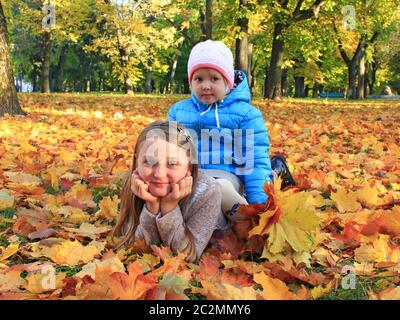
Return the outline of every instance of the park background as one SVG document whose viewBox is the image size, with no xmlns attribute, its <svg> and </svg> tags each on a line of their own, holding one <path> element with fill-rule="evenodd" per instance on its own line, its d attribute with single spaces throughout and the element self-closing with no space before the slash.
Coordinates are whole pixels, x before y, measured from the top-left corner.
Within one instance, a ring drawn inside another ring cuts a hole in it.
<svg viewBox="0 0 400 320">
<path fill-rule="evenodd" d="M 400 13 L 398 1 L 351 0 L 266 0 L 176 1 L 172 0 L 124 1 L 40 1 L 0 0 L 0 299 L 399 299 L 400 265 L 400 146 L 399 59 Z M 242 206 L 241 213 L 249 219 L 236 223 L 231 232 L 214 239 L 198 264 L 185 263 L 183 255 L 174 256 L 167 247 L 148 247 L 140 241 L 130 248 L 113 253 L 110 232 L 117 219 L 122 177 L 131 164 L 134 144 L 141 129 L 155 120 L 165 119 L 168 109 L 174 102 L 189 97 L 186 64 L 191 47 L 206 39 L 222 40 L 234 51 L 235 67 L 246 71 L 254 98 L 253 103 L 263 114 L 271 140 L 270 156 L 277 153 L 285 155 L 299 187 L 280 192 L 279 182 L 263 187 L 270 199 L 269 206 Z M 22 88 L 34 91 L 27 93 L 19 92 Z"/>
</svg>

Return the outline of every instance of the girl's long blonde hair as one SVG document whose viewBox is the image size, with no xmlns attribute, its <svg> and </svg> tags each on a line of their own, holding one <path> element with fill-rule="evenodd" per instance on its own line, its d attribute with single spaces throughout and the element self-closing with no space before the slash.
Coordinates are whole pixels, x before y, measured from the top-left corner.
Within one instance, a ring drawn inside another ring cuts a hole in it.
<svg viewBox="0 0 400 320">
<path fill-rule="evenodd" d="M 186 149 L 189 162 L 189 169 L 193 178 L 193 189 L 196 184 L 198 173 L 197 155 L 196 146 L 193 140 L 185 128 L 176 122 L 172 121 L 156 121 L 147 126 L 141 133 L 138 138 L 135 147 L 133 158 L 133 162 L 131 167 L 126 174 L 121 192 L 120 211 L 119 219 L 112 233 L 113 237 L 118 235 L 122 236 L 120 240 L 115 246 L 115 251 L 133 242 L 135 237 L 135 232 L 139 223 L 139 217 L 145 203 L 146 202 L 134 195 L 131 189 L 131 177 L 134 170 L 136 169 L 138 157 L 145 141 L 150 135 L 157 136 Z M 186 229 L 186 235 L 184 243 L 179 251 L 184 252 L 189 260 L 195 260 L 196 253 L 193 243 L 193 237 L 188 229 Z M 179 204 L 182 207 L 191 195 L 181 200 Z M 196 162 L 191 160 L 196 158 Z"/>
</svg>

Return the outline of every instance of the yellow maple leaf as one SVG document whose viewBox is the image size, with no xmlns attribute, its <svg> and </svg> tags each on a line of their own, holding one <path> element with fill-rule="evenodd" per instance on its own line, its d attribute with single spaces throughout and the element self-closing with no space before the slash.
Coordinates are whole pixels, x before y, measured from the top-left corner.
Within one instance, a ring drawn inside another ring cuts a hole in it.
<svg viewBox="0 0 400 320">
<path fill-rule="evenodd" d="M 49 238 L 39 242 L 31 244 L 32 252 L 29 254 L 34 257 L 39 257 L 43 256 L 47 257 L 57 264 L 64 264 L 72 266 L 89 262 L 104 249 L 105 243 L 93 241 L 84 247 L 79 241 L 73 241 L 55 238 Z"/>
<path fill-rule="evenodd" d="M 258 235 L 270 234 L 265 244 L 262 256 L 274 260 L 282 258 L 282 253 L 290 254 L 287 249 L 289 245 L 295 252 L 300 253 L 299 258 L 305 252 L 309 252 L 315 244 L 316 231 L 320 221 L 316 214 L 307 203 L 310 194 L 306 192 L 296 192 L 292 189 L 282 192 L 280 189 L 282 181 L 280 177 L 272 185 L 265 187 L 270 198 L 269 202 L 273 202 L 272 209 L 260 214 L 260 224 L 252 229 L 248 234 L 252 235 L 260 234 Z"/>
<path fill-rule="evenodd" d="M 254 274 L 253 278 L 256 283 L 260 284 L 263 288 L 262 294 L 265 300 L 305 300 L 307 296 L 307 290 L 303 285 L 297 294 L 290 291 L 284 282 L 278 279 L 274 279 L 267 275 L 263 272 Z"/>
<path fill-rule="evenodd" d="M 313 299 L 315 300 L 331 292 L 335 287 L 336 282 L 335 280 L 331 280 L 327 285 L 323 286 L 324 285 L 317 286 L 312 289 L 310 294 Z"/>
<path fill-rule="evenodd" d="M 331 194 L 331 198 L 335 203 L 338 210 L 342 213 L 350 212 L 354 212 L 359 210 L 361 209 L 361 205 L 360 204 L 357 200 L 358 200 L 358 193 L 356 192 L 347 192 L 344 188 L 340 187 L 341 188 L 338 188 L 337 192 Z"/>
<path fill-rule="evenodd" d="M 107 220 L 111 221 L 115 219 L 117 217 L 118 213 L 118 202 L 119 200 L 117 195 L 114 195 L 112 199 L 110 197 L 106 197 L 100 201 L 99 205 L 100 209 L 96 214 L 96 216 L 101 217 Z"/>
<path fill-rule="evenodd" d="M 378 195 L 379 193 L 377 188 L 375 187 L 371 187 L 368 181 L 365 180 L 363 184 L 363 185 L 362 189 L 358 190 L 357 193 L 358 200 L 365 206 L 368 207 L 374 207 L 378 205 L 379 203 L 379 199 Z"/>
<path fill-rule="evenodd" d="M 29 153 L 30 152 L 36 152 L 37 150 L 37 148 L 33 146 L 25 140 L 24 139 L 20 139 L 18 142 L 23 152 Z"/>
<path fill-rule="evenodd" d="M 78 156 L 75 153 L 70 150 L 62 150 L 59 155 L 59 157 L 65 164 L 69 164 L 72 163 L 76 161 Z"/>
<path fill-rule="evenodd" d="M 192 287 L 192 293 L 199 293 L 205 296 L 209 299 L 226 300 L 257 300 L 257 298 L 262 292 L 257 291 L 252 287 L 237 287 L 228 283 L 209 281 L 202 278 L 201 283 L 203 288 Z"/>
<path fill-rule="evenodd" d="M 111 227 L 104 226 L 100 227 L 96 227 L 95 225 L 85 222 L 81 224 L 79 228 L 72 228 L 64 227 L 64 229 L 70 232 L 80 236 L 88 237 L 94 240 L 95 239 L 98 237 L 96 236 L 109 231 L 113 228 Z"/>
<path fill-rule="evenodd" d="M 48 168 L 47 172 L 50 177 L 51 185 L 56 188 L 58 188 L 59 184 L 59 177 L 65 173 L 68 169 L 67 167 L 62 167 L 54 166 L 54 165 L 49 168 Z"/>
<path fill-rule="evenodd" d="M 77 183 L 70 189 L 70 191 L 66 193 L 65 198 L 75 199 L 79 201 L 79 203 L 85 204 L 86 206 L 91 207 L 95 207 L 97 206 L 95 202 L 93 201 L 92 192 L 93 191 L 89 190 L 85 184 Z"/>
<path fill-rule="evenodd" d="M 90 221 L 90 215 L 84 211 L 78 208 L 76 208 L 69 206 L 63 206 L 57 210 L 57 213 L 61 215 L 65 218 L 67 222 L 75 224 L 79 224 Z"/>
<path fill-rule="evenodd" d="M 8 245 L 7 248 L 1 247 L 0 248 L 0 263 L 4 261 L 19 251 L 19 243 L 12 243 Z"/>
<path fill-rule="evenodd" d="M 375 240 L 371 243 L 362 243 L 360 247 L 355 250 L 355 259 L 359 262 L 366 262 L 364 263 L 373 262 L 400 262 L 400 246 L 389 245 L 390 236 L 387 235 L 379 234 Z"/>
<path fill-rule="evenodd" d="M 82 278 L 87 275 L 89 275 L 92 279 L 96 280 L 96 272 L 97 268 L 106 268 L 112 271 L 111 272 L 111 273 L 116 272 L 125 272 L 125 268 L 123 264 L 116 254 L 112 256 L 107 258 L 103 257 L 103 260 L 101 260 L 95 259 L 94 261 L 87 264 L 83 266 L 81 271 L 80 272 L 76 274 L 76 276 Z"/>
</svg>

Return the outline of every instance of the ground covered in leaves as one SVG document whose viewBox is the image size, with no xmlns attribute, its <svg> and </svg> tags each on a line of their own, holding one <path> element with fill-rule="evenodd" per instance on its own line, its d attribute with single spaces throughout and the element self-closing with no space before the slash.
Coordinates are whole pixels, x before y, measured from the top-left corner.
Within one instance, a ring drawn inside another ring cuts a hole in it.
<svg viewBox="0 0 400 320">
<path fill-rule="evenodd" d="M 116 220 L 122 176 L 130 165 L 134 143 L 141 129 L 154 120 L 165 118 L 169 106 L 181 97 L 129 97 L 113 95 L 50 95 L 26 94 L 19 98 L 28 115 L 24 117 L 0 117 L 0 299 L 400 299 L 400 122 L 400 103 L 388 102 L 301 101 L 269 102 L 259 100 L 254 102 L 263 112 L 271 139 L 270 155 L 280 153 L 286 156 L 300 187 L 280 192 L 279 181 L 264 187 L 271 200 L 265 205 L 241 207 L 240 211 L 247 219 L 237 222 L 230 232 L 216 233 L 198 264 L 186 263 L 182 255 L 174 256 L 167 247 L 148 247 L 139 240 L 129 249 L 113 252 L 110 231 Z"/>
</svg>

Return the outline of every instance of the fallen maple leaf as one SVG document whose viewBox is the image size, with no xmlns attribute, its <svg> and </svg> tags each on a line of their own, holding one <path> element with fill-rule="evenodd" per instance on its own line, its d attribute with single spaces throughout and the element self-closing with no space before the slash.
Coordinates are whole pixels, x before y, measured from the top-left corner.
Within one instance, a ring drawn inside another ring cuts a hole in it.
<svg viewBox="0 0 400 320">
<path fill-rule="evenodd" d="M 92 239 L 93 240 L 97 239 L 102 233 L 108 232 L 113 228 L 108 226 L 96 227 L 95 225 L 85 222 L 81 224 L 79 228 L 72 228 L 64 227 L 65 230 L 70 232 L 78 236 L 88 237 Z"/>
<path fill-rule="evenodd" d="M 110 197 L 106 197 L 100 201 L 99 205 L 100 209 L 96 214 L 97 217 L 100 217 L 105 219 L 109 221 L 112 221 L 117 217 L 118 213 L 118 206 L 119 200 L 117 195 L 114 195 L 112 199 Z"/>
<path fill-rule="evenodd" d="M 400 300 L 400 286 L 395 286 L 397 287 L 391 287 L 387 288 L 376 294 L 372 293 L 369 295 L 376 299 L 383 300 Z"/>
<path fill-rule="evenodd" d="M 155 287 L 156 285 L 156 281 L 154 277 L 150 275 L 143 275 L 143 271 L 142 266 L 139 261 L 134 261 L 128 268 L 128 275 L 125 273 L 118 272 L 111 275 L 108 281 L 112 295 L 115 299 L 130 300 L 135 300 L 143 298 L 147 291 Z"/>
<path fill-rule="evenodd" d="M 335 280 L 332 280 L 325 286 L 322 285 L 314 287 L 311 291 L 310 294 L 312 298 L 313 299 L 315 300 L 326 295 L 331 292 L 335 288 L 336 282 Z"/>
<path fill-rule="evenodd" d="M 353 191 L 348 192 L 343 188 L 339 188 L 336 193 L 332 193 L 331 195 L 331 199 L 335 202 L 337 209 L 342 213 L 349 212 L 353 212 L 357 211 L 361 209 L 361 204 L 357 201 L 359 196 L 357 192 L 351 192 Z"/>
<path fill-rule="evenodd" d="M 355 250 L 355 259 L 359 262 L 400 262 L 400 245 L 390 245 L 389 242 L 390 237 L 387 235 L 378 234 L 376 239 L 370 243 L 362 243 L 360 247 Z"/>
<path fill-rule="evenodd" d="M 22 289 L 25 285 L 26 284 L 26 280 L 20 277 L 21 271 L 22 270 L 9 269 L 5 269 L 1 270 L 0 268 L 0 292 L 14 291 L 18 291 Z M 1 300 L 1 295 L 0 298 Z"/>
<path fill-rule="evenodd" d="M 221 282 L 213 282 L 206 280 L 201 280 L 202 288 L 192 287 L 192 293 L 199 293 L 211 300 L 257 300 L 261 293 L 261 292 L 256 290 L 252 287 L 240 287 L 232 285 L 227 283 Z"/>
<path fill-rule="evenodd" d="M 19 172 L 6 172 L 4 173 L 14 186 L 19 186 L 36 187 L 42 184 L 41 180 L 37 177 L 30 174 Z"/>
<path fill-rule="evenodd" d="M 259 225 L 255 227 L 249 232 L 249 236 L 256 235 L 269 235 L 264 247 L 262 256 L 273 261 L 282 259 L 284 254 L 291 254 L 288 251 L 288 245 L 297 253 L 310 252 L 312 248 L 316 245 L 316 230 L 320 222 L 316 214 L 307 205 L 307 201 L 309 194 L 305 192 L 296 192 L 292 189 L 283 192 L 280 190 L 282 181 L 280 177 L 270 185 L 266 184 L 264 187 L 269 197 L 268 210 L 260 215 Z"/>
<path fill-rule="evenodd" d="M 0 263 L 2 263 L 7 259 L 12 256 L 19 251 L 19 243 L 11 243 L 5 248 L 0 246 Z"/>
<path fill-rule="evenodd" d="M 84 246 L 78 241 L 73 241 L 55 238 L 50 238 L 48 239 L 39 241 L 39 242 L 30 244 L 31 252 L 27 253 L 36 258 L 44 256 L 59 264 L 64 264 L 72 266 L 84 263 L 87 263 L 94 259 L 95 256 L 100 254 L 105 247 L 105 243 L 93 241 L 86 246 Z"/>
<path fill-rule="evenodd" d="M 262 272 L 254 275 L 254 281 L 262 285 L 263 289 L 262 294 L 265 300 L 305 300 L 307 296 L 307 290 L 304 286 L 300 289 L 298 293 L 294 293 L 289 290 L 285 283 L 278 279 L 274 279 Z"/>
</svg>

